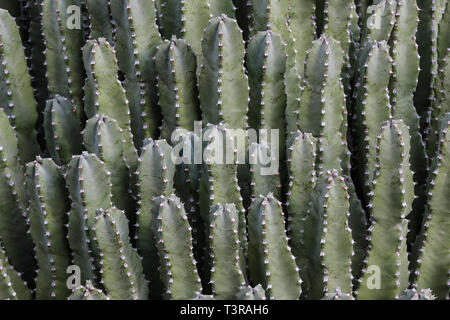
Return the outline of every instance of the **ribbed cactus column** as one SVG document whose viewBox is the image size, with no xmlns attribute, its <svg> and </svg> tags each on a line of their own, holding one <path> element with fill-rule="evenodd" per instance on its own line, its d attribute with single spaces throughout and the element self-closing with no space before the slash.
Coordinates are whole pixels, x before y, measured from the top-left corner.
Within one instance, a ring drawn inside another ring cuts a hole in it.
<svg viewBox="0 0 450 320">
<path fill-rule="evenodd" d="M 344 54 L 338 42 L 332 38 L 322 37 L 314 41 L 308 55 L 305 67 L 304 86 L 298 119 L 299 127 L 302 132 L 308 132 L 312 133 L 314 137 L 318 138 L 318 156 L 317 161 L 319 174 L 334 169 L 342 170 L 347 173 L 349 169 L 349 153 L 346 140 L 347 128 L 347 119 L 346 100 L 341 76 L 344 59 Z"/>
<path fill-rule="evenodd" d="M 50 94 L 59 94 L 68 98 L 77 106 L 78 114 L 81 120 L 83 117 L 83 86 L 85 75 L 82 62 L 82 56 L 81 49 L 84 44 L 83 35 L 81 27 L 77 30 L 77 23 L 81 25 L 81 21 L 75 21 L 79 18 L 70 9 L 74 6 L 81 10 L 81 0 L 43 0 L 43 11 L 42 28 L 45 40 L 46 49 L 45 50 L 48 82 Z"/>
<path fill-rule="evenodd" d="M 26 178 L 27 190 L 30 197 L 30 204 L 28 209 L 28 213 L 30 220 L 30 232 L 35 245 L 35 250 L 38 267 L 36 283 L 36 299 L 65 299 L 69 296 L 69 291 L 66 284 L 67 278 L 67 268 L 71 263 L 71 256 L 69 248 L 69 243 L 67 239 L 67 214 L 70 210 L 70 203 L 62 171 L 51 159 L 43 159 L 39 158 L 34 162 L 27 164 Z"/>
<path fill-rule="evenodd" d="M 242 32 L 239 28 L 236 21 L 224 15 L 211 19 L 205 30 L 203 41 L 203 63 L 199 80 L 200 88 L 200 98 L 204 124 L 218 124 L 222 122 L 226 123 L 229 128 L 235 128 L 246 129 L 247 125 L 247 116 L 249 95 L 248 80 L 244 70 L 244 58 L 245 50 L 242 36 Z"/>
<path fill-rule="evenodd" d="M 266 290 L 271 299 L 292 300 L 298 299 L 301 293 L 301 281 L 298 274 L 299 270 L 295 263 L 295 259 L 288 244 L 288 239 L 286 235 L 284 214 L 280 202 L 274 198 L 272 194 L 260 197 L 253 202 L 249 215 L 249 248 L 248 257 L 250 279 L 256 284 L 261 284 Z"/>
<path fill-rule="evenodd" d="M 122 130 L 118 125 L 117 121 L 106 116 L 100 115 L 96 115 L 88 121 L 84 130 L 84 144 L 88 152 L 94 154 L 105 163 L 105 167 L 110 173 L 112 188 L 112 203 L 119 209 L 125 211 L 130 224 L 131 237 L 134 233 L 134 226 L 136 222 L 136 218 L 135 213 L 136 207 L 134 195 L 136 190 L 136 177 L 135 173 L 137 169 L 137 152 L 132 143 L 130 138 L 126 139 L 126 135 L 130 132 Z"/>
<path fill-rule="evenodd" d="M 309 133 L 305 133 L 297 132 L 288 148 L 288 160 L 290 180 L 289 183 L 289 190 L 287 194 L 288 228 L 288 232 L 293 254 L 300 269 L 300 276 L 303 282 L 303 287 L 308 288 L 309 284 L 307 269 L 307 253 L 304 240 L 305 226 L 305 222 L 307 217 L 310 212 L 310 207 L 312 199 L 312 194 L 316 180 L 315 163 L 317 146 L 316 145 L 316 139 Z"/>
<path fill-rule="evenodd" d="M 227 204 L 223 205 L 219 204 L 211 208 L 211 226 L 209 238 L 210 238 L 210 250 L 212 257 L 211 281 L 214 295 L 218 299 L 235 299 L 240 289 L 246 283 L 244 277 L 245 269 L 243 273 L 242 269 L 246 267 L 245 261 L 243 261 L 243 254 L 238 235 L 239 214 L 234 204 Z"/>
<path fill-rule="evenodd" d="M 29 232 L 29 225 L 25 210 L 28 205 L 28 198 L 24 185 L 25 178 L 23 169 L 18 160 L 18 146 L 17 139 L 5 113 L 0 108 L 0 203 L 0 237 L 2 241 L 3 248 L 9 258 L 9 262 L 17 271 L 21 273 L 26 281 L 31 285 L 36 267 L 33 250 L 33 244 Z"/>
<path fill-rule="evenodd" d="M 362 50 L 359 63 L 359 71 L 360 75 L 357 84 L 354 121 L 353 134 L 356 140 L 356 149 L 354 155 L 358 162 L 358 166 L 354 169 L 358 172 L 358 184 L 360 188 L 364 188 L 365 196 L 370 192 L 371 181 L 373 180 L 376 158 L 377 137 L 380 129 L 383 123 L 391 118 L 392 114 L 392 109 L 389 96 L 389 84 L 392 72 L 392 60 L 389 53 L 389 46 L 384 42 L 369 42 Z M 364 205 L 369 201 L 365 198 Z"/>
<path fill-rule="evenodd" d="M 81 286 L 78 288 L 74 289 L 68 300 L 110 300 L 110 298 L 104 294 L 103 290 L 102 290 L 94 288 L 91 281 L 87 281 L 86 285 L 85 286 Z"/>
<path fill-rule="evenodd" d="M 390 96 L 393 107 L 393 115 L 395 119 L 401 119 L 409 128 L 409 132 L 411 136 L 411 168 L 414 173 L 414 178 L 417 184 L 415 188 L 415 193 L 418 197 L 415 201 L 411 218 L 412 221 L 410 225 L 411 233 L 409 236 L 412 241 L 419 231 L 423 213 L 423 208 L 426 201 L 425 194 L 425 188 L 427 173 L 427 159 L 425 151 L 425 147 L 420 130 L 420 121 L 414 103 L 414 93 L 418 82 L 420 58 L 418 52 L 418 47 L 415 40 L 418 23 L 418 11 L 417 2 L 413 0 L 411 1 L 402 1 L 398 3 L 397 14 L 397 21 L 394 28 L 391 50 L 393 59 L 393 78 L 391 81 L 391 89 Z M 407 55 L 408 59 L 404 59 Z"/>
<path fill-rule="evenodd" d="M 95 234 L 95 227 L 97 212 L 98 209 L 109 208 L 112 206 L 111 199 L 111 190 L 110 173 L 106 171 L 104 163 L 92 154 L 84 153 L 80 156 L 74 156 L 67 168 L 65 175 L 66 184 L 68 189 L 72 207 L 69 214 L 69 229 L 68 234 L 70 247 L 73 253 L 73 262 L 80 267 L 82 279 L 82 284 L 87 280 L 91 280 L 97 285 L 100 281 L 100 254 Z"/>
<path fill-rule="evenodd" d="M 18 139 L 20 155 L 20 161 L 25 162 L 33 160 L 40 151 L 36 135 L 35 126 L 38 119 L 37 110 L 37 103 L 34 97 L 29 73 L 20 36 L 19 29 L 14 20 L 6 10 L 0 9 L 0 94 L 1 108 L 8 116 L 9 120 L 15 131 Z"/>
<path fill-rule="evenodd" d="M 240 194 L 240 189 L 238 185 L 236 159 L 233 148 L 234 146 L 233 142 L 235 138 L 234 134 L 229 134 L 230 131 L 221 126 L 215 126 L 209 125 L 204 132 L 204 137 L 208 139 L 207 143 L 204 142 L 203 161 L 203 165 L 200 186 L 200 212 L 207 229 L 209 225 L 210 208 L 216 204 L 234 204 L 239 213 L 239 239 L 244 252 L 246 251 L 246 232 L 245 211 L 242 204 L 242 198 Z M 232 163 L 226 163 L 226 155 L 232 155 Z"/>
<path fill-rule="evenodd" d="M 155 64 L 158 77 L 159 102 L 163 115 L 163 119 L 161 136 L 168 141 L 171 141 L 171 135 L 174 130 L 178 128 L 182 128 L 190 131 L 194 131 L 194 122 L 201 120 L 200 113 L 196 75 L 197 68 L 195 55 L 192 50 L 190 45 L 184 40 L 179 40 L 173 38 L 159 46 Z"/>
<path fill-rule="evenodd" d="M 157 242 L 159 256 L 161 265 L 159 271 L 162 280 L 166 288 L 165 297 L 173 299 L 192 299 L 195 293 L 201 290 L 201 283 L 196 266 L 196 262 L 193 256 L 192 238 L 191 231 L 185 211 L 179 199 L 172 194 L 167 197 L 163 197 L 159 207 L 159 213 L 157 217 L 157 225 L 155 231 L 155 238 Z"/>
<path fill-rule="evenodd" d="M 137 246 L 139 254 L 143 257 L 143 266 L 144 274 L 150 282 L 150 293 L 152 297 L 157 297 L 162 294 L 162 290 L 158 270 L 159 265 L 156 247 L 155 230 L 156 217 L 155 208 L 159 203 L 155 199 L 161 195 L 167 196 L 173 193 L 173 182 L 175 170 L 175 166 L 171 157 L 172 149 L 168 143 L 164 140 L 153 141 L 149 140 L 144 143 L 141 156 L 139 159 L 138 175 L 139 201 L 139 209 L 137 213 L 136 236 Z"/>
<path fill-rule="evenodd" d="M 124 130 L 130 130 L 130 113 L 129 102 L 125 94 L 125 90 L 119 80 L 117 75 L 118 67 L 114 49 L 111 46 L 104 38 L 99 38 L 101 39 L 88 41 L 83 50 L 84 58 L 84 63 L 87 73 L 87 79 L 85 87 L 85 109 L 87 117 L 90 118 L 98 114 L 104 114 L 118 121 L 119 126 Z"/>
<path fill-rule="evenodd" d="M 109 297 L 114 300 L 143 300 L 148 299 L 148 286 L 143 274 L 143 268 L 141 263 L 141 259 L 137 253 L 136 249 L 132 247 L 129 237 L 128 222 L 124 212 L 114 208 L 98 212 L 95 224 L 95 234 L 101 254 L 102 278 Z"/>
<path fill-rule="evenodd" d="M 383 0 L 379 1 L 377 0 L 374 4 L 368 7 L 368 12 L 372 14 L 367 18 L 365 31 L 362 38 L 363 43 L 371 41 L 389 41 L 392 32 L 395 24 L 397 10 L 398 0 Z"/>
<path fill-rule="evenodd" d="M 353 252 L 353 240 L 349 226 L 350 206 L 349 196 L 344 178 L 338 175 L 338 170 L 328 172 L 318 180 L 312 198 L 311 213 L 306 217 L 304 239 L 308 260 L 307 270 L 309 282 L 309 288 L 306 294 L 309 299 L 320 299 L 326 294 L 340 290 L 345 294 L 351 297 L 352 289 L 352 276 L 351 267 Z"/>
<path fill-rule="evenodd" d="M 89 19 L 90 27 L 90 39 L 97 39 L 101 37 L 106 39 L 110 44 L 113 44 L 113 25 L 112 25 L 110 8 L 108 2 L 104 0 L 85 0 L 85 4 L 87 9 Z"/>
<path fill-rule="evenodd" d="M 184 8 L 183 8 L 185 0 L 155 0 L 155 2 L 157 13 L 157 18 L 161 35 L 166 39 L 169 40 L 174 36 L 180 39 L 182 32 L 182 26 L 183 24 L 182 15 Z"/>
<path fill-rule="evenodd" d="M 430 288 L 435 295 L 440 299 L 448 299 L 449 287 L 449 281 L 450 259 L 448 253 L 450 249 L 448 244 L 449 232 L 450 228 L 448 216 L 450 207 L 448 193 L 449 187 L 449 181 L 448 177 L 449 171 L 450 139 L 450 115 L 448 112 L 442 121 L 442 126 L 440 132 L 440 142 L 437 155 L 433 162 L 428 193 L 428 202 L 421 233 L 416 244 L 419 248 L 419 256 L 417 260 L 416 283 L 417 289 L 422 290 Z"/>
<path fill-rule="evenodd" d="M 280 150 L 284 150 L 284 142 L 286 97 L 284 79 L 284 75 L 286 68 L 286 63 L 285 46 L 280 36 L 269 31 L 259 33 L 250 41 L 247 56 L 247 69 L 249 74 L 250 94 L 248 123 L 250 128 L 257 130 L 262 129 L 278 129 L 280 133 L 278 142 Z"/>
<path fill-rule="evenodd" d="M 162 41 L 156 23 L 156 12 L 154 0 L 117 0 L 108 2 L 115 27 L 115 45 L 119 67 L 125 76 L 124 86 L 130 107 L 131 125 L 136 147 L 140 150 L 144 137 L 157 138 L 160 121 L 160 112 L 157 105 L 157 95 L 154 59 L 156 52 L 156 46 Z"/>
<path fill-rule="evenodd" d="M 44 115 L 44 127 L 47 146 L 51 156 L 56 163 L 60 165 L 67 164 L 71 159 L 73 155 L 79 155 L 82 150 L 82 139 L 80 121 L 77 115 L 77 108 L 66 98 L 56 94 L 54 99 L 48 101 L 47 104 Z"/>
<path fill-rule="evenodd" d="M 250 286 L 242 286 L 241 289 L 237 295 L 237 299 L 240 300 L 266 300 L 266 293 L 265 291 L 259 283 L 258 285 L 257 285 L 253 288 Z"/>
<path fill-rule="evenodd" d="M 0 300 L 27 300 L 31 299 L 31 291 L 23 281 L 20 275 L 10 264 L 7 256 L 0 242 Z"/>
<path fill-rule="evenodd" d="M 440 124 L 445 113 L 450 112 L 450 44 L 446 55 L 442 62 L 442 66 L 439 71 L 438 76 L 435 81 L 434 88 L 434 95 L 435 97 L 432 104 L 431 116 L 427 142 L 427 151 L 430 158 L 433 158 L 436 154 L 439 143 Z"/>
<path fill-rule="evenodd" d="M 369 252 L 364 275 L 357 295 L 359 299 L 393 299 L 400 296 L 403 291 L 409 284 L 409 276 L 406 240 L 408 229 L 408 221 L 405 217 L 411 212 L 414 195 L 413 173 L 410 169 L 410 137 L 407 126 L 403 122 L 394 120 L 395 121 L 384 123 L 381 131 L 377 139 L 376 165 L 369 206 L 372 220 L 372 224 L 369 229 L 370 235 Z"/>
</svg>

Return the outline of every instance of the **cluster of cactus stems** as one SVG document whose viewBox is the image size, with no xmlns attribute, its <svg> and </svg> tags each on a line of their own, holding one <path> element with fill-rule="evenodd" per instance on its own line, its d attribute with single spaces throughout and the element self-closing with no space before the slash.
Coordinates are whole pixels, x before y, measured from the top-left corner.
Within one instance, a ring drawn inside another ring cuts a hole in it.
<svg viewBox="0 0 450 320">
<path fill-rule="evenodd" d="M 0 299 L 71 299 L 75 300 L 144 299 L 228 299 L 249 300 L 278 299 L 449 299 L 450 283 L 450 166 L 450 0 L 23 0 L 0 2 Z M 260 153 L 279 163 L 273 174 L 263 175 L 266 165 L 257 160 Z M 77 286 L 69 286 L 68 271 L 75 265 L 79 270 Z M 238 139 L 250 129 L 257 133 L 254 141 Z M 217 162 L 217 150 L 232 157 L 226 162 Z M 277 138 L 263 139 L 269 130 L 278 130 Z M 183 161 L 176 163 L 173 154 L 181 155 Z M 244 156 L 238 155 L 238 146 L 245 148 Z"/>
</svg>

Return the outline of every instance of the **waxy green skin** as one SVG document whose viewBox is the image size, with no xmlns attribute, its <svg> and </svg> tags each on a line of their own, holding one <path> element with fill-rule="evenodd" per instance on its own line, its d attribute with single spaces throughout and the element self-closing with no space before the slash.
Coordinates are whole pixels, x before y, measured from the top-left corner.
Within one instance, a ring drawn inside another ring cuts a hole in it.
<svg viewBox="0 0 450 320">
<path fill-rule="evenodd" d="M 135 173 L 137 169 L 137 152 L 129 138 L 127 139 L 126 134 L 130 132 L 122 130 L 118 125 L 116 120 L 102 115 L 96 115 L 88 121 L 84 130 L 83 135 L 84 144 L 87 151 L 95 155 L 105 163 L 105 168 L 110 174 L 111 181 L 112 203 L 119 209 L 125 211 L 130 224 L 131 237 L 133 238 L 136 219 L 135 214 L 136 208 L 135 199 L 137 178 Z"/>
<path fill-rule="evenodd" d="M 326 294 L 338 289 L 350 296 L 352 292 L 352 272 L 351 268 L 353 252 L 353 243 L 351 231 L 349 227 L 350 205 L 348 189 L 344 178 L 338 175 L 338 170 L 326 172 L 317 182 L 312 197 L 311 211 L 305 220 L 304 242 L 306 247 L 308 264 L 307 269 L 309 282 L 306 294 L 309 299 L 321 299 Z"/>
<path fill-rule="evenodd" d="M 57 94 L 54 99 L 48 101 L 44 114 L 44 125 L 47 147 L 52 157 L 57 164 L 64 165 L 71 161 L 72 156 L 81 154 L 82 150 L 82 139 L 80 121 L 76 113 L 78 111 L 69 100 Z"/>
<path fill-rule="evenodd" d="M 6 10 L 0 9 L 0 18 L 2 22 L 0 26 L 0 89 L 1 109 L 6 113 L 18 139 L 19 153 L 21 162 L 25 163 L 32 160 L 40 151 L 37 141 L 35 126 L 38 119 L 38 115 L 36 109 L 37 103 L 33 95 L 33 90 L 31 84 L 31 78 L 28 72 L 26 60 L 23 47 L 20 36 L 19 29 L 14 20 Z"/>
<path fill-rule="evenodd" d="M 115 46 L 119 69 L 126 75 L 123 84 L 130 107 L 131 127 L 137 149 L 141 149 L 144 138 L 158 138 L 161 114 L 158 105 L 154 58 L 157 51 L 157 47 L 161 42 L 161 37 L 156 22 L 155 0 L 119 0 L 109 2 L 111 15 L 115 25 Z"/>
<path fill-rule="evenodd" d="M 159 211 L 156 220 L 154 232 L 157 243 L 160 266 L 159 273 L 165 287 L 164 297 L 172 299 L 192 299 L 195 293 L 201 290 L 201 281 L 199 277 L 193 253 L 191 229 L 189 225 L 187 216 L 180 201 L 176 196 L 172 194 L 167 197 L 161 197 L 161 201 L 159 205 Z"/>
<path fill-rule="evenodd" d="M 16 271 L 10 264 L 3 248 L 2 244 L 0 242 L 0 299 L 3 300 L 9 299 L 10 300 L 28 300 L 32 298 L 32 293 L 25 282 L 21 279 L 21 274 Z"/>
<path fill-rule="evenodd" d="M 231 129 L 247 129 L 247 117 L 249 93 L 248 80 L 244 70 L 244 61 L 245 49 L 242 37 L 242 32 L 239 28 L 236 21 L 224 15 L 211 19 L 205 30 L 203 41 L 203 61 L 199 81 L 200 99 L 204 125 L 225 123 Z"/>
<path fill-rule="evenodd" d="M 29 224 L 27 219 L 26 210 L 28 206 L 28 196 L 24 187 L 25 177 L 23 168 L 18 159 L 18 140 L 9 122 L 7 115 L 0 109 L 0 197 L 2 205 L 0 207 L 0 237 L 2 242 L 2 246 L 8 257 L 10 263 L 16 271 L 21 273 L 30 286 L 32 285 L 36 267 L 33 250 L 33 243 L 29 232 Z"/>
<path fill-rule="evenodd" d="M 110 300 L 110 298 L 101 290 L 94 288 L 94 287 L 90 281 L 87 281 L 86 285 L 84 286 L 80 286 L 80 287 L 73 290 L 71 295 L 69 296 L 68 300 Z"/>
<path fill-rule="evenodd" d="M 81 8 L 81 0 L 44 0 L 42 7 L 43 14 L 42 23 L 42 29 L 46 47 L 45 51 L 49 91 L 51 95 L 59 94 L 68 98 L 78 109 L 77 113 L 80 119 L 83 119 L 83 88 L 85 73 L 83 68 L 81 48 L 83 47 L 84 43 L 82 30 L 76 28 L 77 19 L 76 12 L 68 9 Z"/>
<path fill-rule="evenodd" d="M 143 268 L 141 262 L 142 258 L 138 254 L 136 249 L 132 247 L 129 236 L 128 221 L 124 212 L 114 208 L 103 211 L 100 210 L 97 214 L 95 225 L 95 233 L 99 248 L 101 252 L 102 279 L 109 297 L 113 300 L 143 300 L 148 299 L 148 284 L 143 274 Z"/>
<path fill-rule="evenodd" d="M 253 283 L 260 284 L 267 291 L 267 295 L 272 299 L 294 300 L 299 298 L 301 291 L 301 281 L 299 275 L 299 270 L 295 263 L 295 259 L 288 244 L 288 239 L 286 235 L 284 214 L 281 207 L 281 203 L 274 198 L 271 193 L 266 196 L 262 196 L 254 201 L 250 210 L 248 220 L 249 243 L 248 256 L 249 272 L 250 278 Z"/>
<path fill-rule="evenodd" d="M 377 139 L 376 167 L 369 206 L 371 217 L 371 225 L 369 229 L 369 251 L 366 263 L 366 268 L 374 268 L 371 266 L 378 266 L 380 273 L 381 288 L 377 291 L 370 287 L 371 281 L 370 277 L 371 272 L 364 273 L 357 295 L 358 299 L 397 299 L 409 285 L 409 274 L 406 247 L 406 237 L 408 230 L 408 222 L 406 218 L 412 210 L 412 204 L 414 197 L 414 189 L 413 174 L 410 168 L 409 156 L 410 138 L 407 127 L 402 121 L 395 120 L 384 123 L 381 131 Z"/>
<path fill-rule="evenodd" d="M 90 26 L 90 32 L 89 39 L 96 39 L 102 37 L 106 39 L 109 43 L 113 44 L 113 26 L 111 22 L 111 14 L 109 6 L 107 1 L 99 0 L 85 0 L 85 4 L 87 9 L 88 14 L 88 18 Z"/>
<path fill-rule="evenodd" d="M 189 44 L 184 40 L 179 40 L 174 37 L 158 47 L 158 52 L 155 58 L 155 62 L 158 79 L 159 102 L 163 115 L 163 119 L 161 136 L 168 141 L 171 141 L 171 135 L 175 129 L 180 128 L 190 131 L 194 131 L 194 123 L 201 120 L 197 86 L 196 83 L 196 58 Z"/>
<path fill-rule="evenodd" d="M 240 259 L 242 256 L 238 232 L 239 214 L 234 204 L 229 204 L 223 205 L 219 204 L 211 208 L 211 225 L 209 238 L 210 240 L 210 250 L 212 258 L 212 270 L 211 274 L 212 290 L 216 299 L 235 299 L 240 290 L 240 286 L 247 284 L 244 278 L 245 271 L 240 270 L 242 266 Z"/>
<path fill-rule="evenodd" d="M 450 149 L 449 138 L 450 114 L 447 113 L 441 123 L 440 138 L 440 142 L 437 155 L 433 162 L 428 193 L 428 201 L 424 218 L 421 232 L 416 241 L 416 245 L 419 252 L 415 273 L 415 285 L 418 290 L 431 289 L 434 295 L 439 299 L 448 299 L 449 286 L 448 282 L 448 272 L 450 265 L 450 261 L 448 257 L 448 243 L 442 240 L 448 238 L 449 223 L 448 220 L 448 197 L 444 194 L 448 187 L 448 181 L 449 163 L 449 153 Z"/>
<path fill-rule="evenodd" d="M 301 95 L 300 111 L 298 115 L 299 128 L 303 132 L 310 132 L 318 139 L 317 146 L 318 155 L 317 160 L 317 168 L 320 173 L 335 169 L 349 172 L 349 153 L 346 140 L 347 128 L 347 115 L 345 94 L 341 76 L 344 60 L 344 53 L 339 43 L 332 38 L 323 36 L 314 42 L 308 54 L 305 66 L 304 88 Z"/>
<path fill-rule="evenodd" d="M 98 209 L 109 208 L 112 206 L 111 181 L 110 175 L 106 170 L 104 163 L 93 154 L 89 154 L 85 152 L 80 156 L 75 156 L 68 165 L 65 174 L 66 185 L 69 192 L 69 197 L 72 203 L 69 215 L 69 227 L 68 234 L 69 244 L 73 254 L 73 262 L 80 267 L 81 273 L 81 282 L 83 283 L 87 280 L 91 280 L 96 286 L 100 281 L 100 253 L 97 242 L 95 238 L 95 226 Z"/>
<path fill-rule="evenodd" d="M 26 172 L 26 187 L 30 197 L 29 206 L 27 209 L 30 222 L 30 230 L 31 236 L 35 245 L 35 253 L 38 266 L 36 284 L 36 299 L 66 299 L 70 293 L 67 287 L 67 268 L 71 263 L 71 254 L 69 248 L 69 243 L 67 237 L 67 227 L 68 219 L 67 214 L 70 210 L 69 194 L 66 187 L 62 171 L 51 159 L 42 159 L 38 158 L 36 161 L 28 164 Z"/>
<path fill-rule="evenodd" d="M 136 236 L 137 248 L 139 253 L 143 258 L 143 268 L 145 277 L 150 281 L 150 293 L 152 297 L 161 297 L 164 288 L 159 276 L 158 268 L 159 266 L 157 252 L 155 234 L 155 226 L 159 202 L 155 199 L 161 195 L 168 196 L 174 192 L 173 185 L 175 170 L 175 166 L 171 158 L 172 148 L 165 140 L 160 140 L 154 141 L 149 138 L 144 144 L 140 158 L 138 159 L 139 163 L 137 174 L 138 178 L 138 182 L 137 186 L 139 191 L 138 200 L 139 208 L 137 214 Z"/>
</svg>

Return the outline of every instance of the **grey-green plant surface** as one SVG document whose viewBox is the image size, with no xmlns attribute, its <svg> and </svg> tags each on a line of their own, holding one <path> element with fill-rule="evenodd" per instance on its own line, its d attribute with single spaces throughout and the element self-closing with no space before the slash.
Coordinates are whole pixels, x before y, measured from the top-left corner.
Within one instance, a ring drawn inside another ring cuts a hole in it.
<svg viewBox="0 0 450 320">
<path fill-rule="evenodd" d="M 24 0 L 0 2 L 0 299 L 141 300 L 151 299 L 220 300 L 352 300 L 357 299 L 442 300 L 450 298 L 449 126 L 450 120 L 450 0 Z"/>
</svg>

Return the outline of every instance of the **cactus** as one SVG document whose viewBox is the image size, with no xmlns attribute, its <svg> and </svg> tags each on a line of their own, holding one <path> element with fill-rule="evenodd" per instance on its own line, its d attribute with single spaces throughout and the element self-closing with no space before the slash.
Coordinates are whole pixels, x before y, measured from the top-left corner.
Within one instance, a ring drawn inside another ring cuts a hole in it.
<svg viewBox="0 0 450 320">
<path fill-rule="evenodd" d="M 148 140 L 144 143 L 137 173 L 138 177 L 139 199 L 138 203 L 139 207 L 137 214 L 136 235 L 137 246 L 139 254 L 143 257 L 143 266 L 144 274 L 150 282 L 151 288 L 150 294 L 158 295 L 162 293 L 161 284 L 157 270 L 158 266 L 155 233 L 155 226 L 157 214 L 153 208 L 159 204 L 155 199 L 161 195 L 167 196 L 173 193 L 173 182 L 175 170 L 175 166 L 171 160 L 171 148 L 165 140 L 159 141 Z"/>
<path fill-rule="evenodd" d="M 94 287 L 90 281 L 87 281 L 86 285 L 78 288 L 74 289 L 71 295 L 68 299 L 71 300 L 109 300 L 111 299 L 102 292 L 104 291 L 94 288 Z"/>
<path fill-rule="evenodd" d="M 69 216 L 69 227 L 68 234 L 69 244 L 73 254 L 73 262 L 80 267 L 83 284 L 86 280 L 90 280 L 95 284 L 100 283 L 100 253 L 97 242 L 95 232 L 96 217 L 98 209 L 109 208 L 112 206 L 111 199 L 112 198 L 111 191 L 110 173 L 106 171 L 104 163 L 95 156 L 84 152 L 81 156 L 75 156 L 68 165 L 65 175 L 66 184 L 72 204 Z"/>
<path fill-rule="evenodd" d="M 159 206 L 159 213 L 157 217 L 156 227 L 154 231 L 155 237 L 157 241 L 158 253 L 160 260 L 160 268 L 159 272 L 166 289 L 165 296 L 175 299 L 186 299 L 193 298 L 195 293 L 199 291 L 201 286 L 201 282 L 196 267 L 196 262 L 193 258 L 191 228 L 188 223 L 186 214 L 179 199 L 170 194 L 168 198 L 162 197 Z"/>
<path fill-rule="evenodd" d="M 444 0 L 57 0 L 0 1 L 0 299 L 57 299 L 86 300 L 147 299 L 225 300 L 304 299 L 340 300 L 367 299 L 449 299 L 448 218 L 447 160 L 450 95 L 450 1 Z"/>
<path fill-rule="evenodd" d="M 98 212 L 94 229 L 96 238 L 101 254 L 102 275 L 105 287 L 110 298 L 114 300 L 126 300 L 130 299 L 139 300 L 147 299 L 148 293 L 147 283 L 143 275 L 141 261 L 136 250 L 131 246 L 129 237 L 128 222 L 123 211 L 112 208 L 102 212 Z"/>
<path fill-rule="evenodd" d="M 389 299 L 398 298 L 409 285 L 408 281 L 409 275 L 406 242 L 406 237 L 408 229 L 408 222 L 405 217 L 411 212 L 414 195 L 414 185 L 409 160 L 410 138 L 406 125 L 401 121 L 395 120 L 384 124 L 378 137 L 377 146 L 376 167 L 369 206 L 371 210 L 372 224 L 369 229 L 370 235 L 369 253 L 367 260 L 367 269 L 376 266 L 380 269 L 381 288 L 371 287 L 370 273 L 366 272 L 362 278 L 361 286 L 358 292 L 358 299 L 375 299 L 380 298 Z"/>
<path fill-rule="evenodd" d="M 200 120 L 200 114 L 197 88 L 196 83 L 196 58 L 189 44 L 186 41 L 173 38 L 170 42 L 166 42 L 158 47 L 158 52 L 155 58 L 156 70 L 158 74 L 158 87 L 160 104 L 163 116 L 163 120 L 161 136 L 170 142 L 172 132 L 179 127 L 189 131 L 194 131 L 194 122 Z"/>
<path fill-rule="evenodd" d="M 109 2 L 110 10 L 115 27 L 115 46 L 119 68 L 124 73 L 125 79 L 123 84 L 130 108 L 131 126 L 135 144 L 137 149 L 141 149 L 144 137 L 157 138 L 160 114 L 157 108 L 156 89 L 156 80 L 153 75 L 155 71 L 154 58 L 157 46 L 161 41 L 161 37 L 157 28 L 155 7 L 154 0 L 121 0 Z"/>
<path fill-rule="evenodd" d="M 351 265 L 353 253 L 353 243 L 348 221 L 350 214 L 350 202 L 345 179 L 335 170 L 325 174 L 317 183 L 312 198 L 311 212 L 306 218 L 305 224 L 304 241 L 307 252 L 308 260 L 307 268 L 309 285 L 307 296 L 312 299 L 321 299 L 324 294 L 335 292 L 338 288 L 345 294 L 351 294 L 352 288 L 352 280 Z"/>
<path fill-rule="evenodd" d="M 70 264 L 71 258 L 67 236 L 67 214 L 70 209 L 70 203 L 68 200 L 68 193 L 61 169 L 50 159 L 39 159 L 27 165 L 26 178 L 27 189 L 30 196 L 30 201 L 28 209 L 28 213 L 30 220 L 30 230 L 31 236 L 35 244 L 35 250 L 38 267 L 36 285 L 36 299 L 66 299 L 69 293 L 66 282 L 67 268 Z"/>
<path fill-rule="evenodd" d="M 223 205 L 219 204 L 211 209 L 210 246 L 211 254 L 213 262 L 211 271 L 212 277 L 211 281 L 214 295 L 219 299 L 234 299 L 239 292 L 241 285 L 245 285 L 244 273 L 241 268 L 245 268 L 244 257 L 240 245 L 238 234 L 239 215 L 234 204 L 229 204 Z"/>
<path fill-rule="evenodd" d="M 249 247 L 248 260 L 250 277 L 254 283 L 262 285 L 271 299 L 284 299 L 293 300 L 298 299 L 301 293 L 301 281 L 298 273 L 299 270 L 295 263 L 295 259 L 288 244 L 288 239 L 286 235 L 284 214 L 282 211 L 280 202 L 274 198 L 272 194 L 269 194 L 254 200 L 249 215 Z"/>
<path fill-rule="evenodd" d="M 222 122 L 226 123 L 230 128 L 242 129 L 246 129 L 247 125 L 248 98 L 248 80 L 244 70 L 244 45 L 242 37 L 242 32 L 239 28 L 236 21 L 224 15 L 211 19 L 205 30 L 203 45 L 203 64 L 199 80 L 200 98 L 204 124 L 218 124 Z"/>
<path fill-rule="evenodd" d="M 43 16 L 42 21 L 42 29 L 46 47 L 45 52 L 49 91 L 52 95 L 59 94 L 69 98 L 74 105 L 77 106 L 77 113 L 80 119 L 83 119 L 83 86 L 85 74 L 82 65 L 82 58 L 81 49 L 84 44 L 82 30 L 76 25 L 82 21 L 77 21 L 78 17 L 70 10 L 74 7 L 81 8 L 81 0 L 65 0 L 61 1 L 51 0 L 44 0 L 42 7 Z"/>
<path fill-rule="evenodd" d="M 0 243 L 0 280 L 0 299 L 3 300 L 9 299 L 28 300 L 31 298 L 31 291 L 23 281 L 20 274 L 11 266 L 9 262 L 5 252 L 2 248 L 2 246 Z"/>
<path fill-rule="evenodd" d="M 76 114 L 77 110 L 67 98 L 56 95 L 54 99 L 48 101 L 45 111 L 44 122 L 45 135 L 48 149 L 50 154 L 57 164 L 67 164 L 71 159 L 73 155 L 79 155 L 82 150 L 82 137 L 80 131 L 80 121 Z"/>
<path fill-rule="evenodd" d="M 1 108 L 8 116 L 9 120 L 15 131 L 18 139 L 20 156 L 20 160 L 25 163 L 32 160 L 40 151 L 37 142 L 36 132 L 34 127 L 38 118 L 36 109 L 37 103 L 33 95 L 33 91 L 31 85 L 31 79 L 27 69 L 27 66 L 18 27 L 13 19 L 6 10 L 0 9 L 0 18 L 1 22 L 0 27 L 0 77 L 1 91 L 0 89 Z"/>
<path fill-rule="evenodd" d="M 446 204 L 448 197 L 443 193 L 446 189 L 448 182 L 445 177 L 448 172 L 449 137 L 450 114 L 448 112 L 443 120 L 440 135 L 440 145 L 438 149 L 438 154 L 434 160 L 428 194 L 428 202 L 421 233 L 416 242 L 419 249 L 419 256 L 417 260 L 416 283 L 417 289 L 422 290 L 429 288 L 438 299 L 445 299 L 448 295 L 449 286 L 448 279 L 448 267 L 450 262 L 448 258 L 448 246 L 440 240 L 448 236 L 448 207 Z"/>
</svg>

